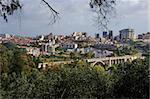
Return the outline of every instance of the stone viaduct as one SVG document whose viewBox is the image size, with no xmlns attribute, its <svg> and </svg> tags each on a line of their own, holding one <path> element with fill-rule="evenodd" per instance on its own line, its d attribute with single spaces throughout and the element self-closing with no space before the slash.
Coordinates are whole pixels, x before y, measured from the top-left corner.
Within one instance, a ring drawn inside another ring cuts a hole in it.
<svg viewBox="0 0 150 99">
<path fill-rule="evenodd" d="M 114 64 L 117 64 L 125 62 L 130 61 L 130 62 L 138 58 L 143 58 L 139 56 L 136 56 L 126 55 L 124 56 L 110 57 L 100 58 L 86 59 L 87 62 L 92 63 L 93 66 L 98 65 L 105 66 L 107 66 L 105 65 L 110 66 Z"/>
</svg>

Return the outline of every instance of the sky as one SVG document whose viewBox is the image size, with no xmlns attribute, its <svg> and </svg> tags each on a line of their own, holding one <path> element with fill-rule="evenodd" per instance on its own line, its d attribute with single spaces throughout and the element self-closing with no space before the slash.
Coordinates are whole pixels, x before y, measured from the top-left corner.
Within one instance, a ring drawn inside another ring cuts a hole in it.
<svg viewBox="0 0 150 99">
<path fill-rule="evenodd" d="M 0 20 L 0 34 L 6 33 L 11 34 L 26 36 L 46 35 L 47 34 L 52 33 L 56 35 L 69 35 L 73 33 L 74 32 L 86 32 L 90 35 L 94 36 L 97 33 L 103 34 L 102 33 L 103 30 L 98 30 L 97 26 L 95 26 L 95 22 L 93 21 L 94 17 L 94 13 L 91 10 L 89 6 L 89 1 L 91 0 L 48 0 L 52 7 L 57 10 L 60 14 L 59 16 L 60 18 L 55 24 L 51 25 L 49 25 L 50 20 L 50 16 L 49 9 L 40 1 L 42 0 L 21 0 L 22 4 L 23 4 L 23 8 L 21 11 L 17 11 L 13 16 L 9 16 L 8 19 L 8 23 L 6 23 L 1 17 Z M 121 29 L 129 28 L 133 28 L 134 29 L 136 34 L 144 33 L 149 31 L 150 33 L 150 6 L 148 8 L 148 4 L 149 6 L 150 4 L 150 0 L 117 0 L 116 10 L 116 14 L 112 15 L 112 17 L 108 26 L 109 29 L 114 31 L 114 35 L 117 35 Z"/>
</svg>

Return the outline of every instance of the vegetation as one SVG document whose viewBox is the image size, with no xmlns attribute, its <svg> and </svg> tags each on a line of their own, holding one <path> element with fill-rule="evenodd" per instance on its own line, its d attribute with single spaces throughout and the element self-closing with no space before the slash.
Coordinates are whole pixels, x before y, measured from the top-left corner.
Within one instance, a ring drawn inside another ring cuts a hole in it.
<svg viewBox="0 0 150 99">
<path fill-rule="evenodd" d="M 81 60 L 75 62 L 70 64 L 62 65 L 58 68 L 51 68 L 47 70 L 39 70 L 33 67 L 35 63 L 29 59 L 30 57 L 23 52 L 18 49 L 14 50 L 15 51 L 9 50 L 5 45 L 1 45 L 0 55 L 1 54 L 0 58 L 1 68 L 2 71 L 0 76 L 1 80 L 0 84 L 1 86 L 0 91 L 1 93 L 0 98 L 3 99 L 37 99 L 62 98 L 60 99 L 67 98 L 99 98 L 103 99 L 112 98 L 127 98 L 131 99 L 135 98 L 148 99 L 149 97 L 149 55 L 144 60 L 138 59 L 127 63 L 121 64 L 107 68 L 106 70 L 102 67 L 97 66 L 93 68 L 87 63 Z"/>
<path fill-rule="evenodd" d="M 114 52 L 114 54 L 118 56 L 131 55 L 135 55 L 139 53 L 138 50 L 132 47 L 126 46 L 127 47 L 123 47 L 117 48 Z"/>
<path fill-rule="evenodd" d="M 32 61 L 32 57 L 26 53 L 26 50 L 17 48 L 16 45 L 15 45 L 11 43 L 7 43 L 3 45 L 0 45 L 0 64 L 1 68 L 0 66 L 1 73 L 5 73 L 6 72 L 8 73 L 17 72 L 17 73 L 22 71 L 26 71 L 26 72 L 30 71 L 30 69 L 34 66 L 35 66 L 34 62 Z"/>
</svg>

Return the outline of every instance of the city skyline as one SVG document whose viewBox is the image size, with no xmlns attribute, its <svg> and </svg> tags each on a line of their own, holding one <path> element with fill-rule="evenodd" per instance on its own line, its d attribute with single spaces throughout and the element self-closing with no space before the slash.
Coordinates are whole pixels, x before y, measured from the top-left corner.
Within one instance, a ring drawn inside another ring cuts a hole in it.
<svg viewBox="0 0 150 99">
<path fill-rule="evenodd" d="M 57 35 L 59 34 L 66 35 L 70 34 L 73 32 L 77 31 L 86 32 L 90 35 L 94 36 L 96 32 L 102 34 L 102 31 L 98 30 L 93 24 L 94 24 L 93 17 L 94 13 L 90 10 L 90 8 L 88 4 L 89 0 L 81 0 L 83 1 L 75 0 L 68 0 L 68 2 L 59 0 L 54 2 L 52 0 L 51 2 L 55 9 L 57 9 L 60 13 L 60 20 L 58 20 L 58 22 L 53 25 L 48 25 L 49 21 L 49 14 L 47 14 L 48 10 L 46 12 L 45 7 L 40 1 L 36 2 L 29 0 L 27 0 L 23 2 L 24 6 L 23 11 L 22 9 L 20 14 L 19 10 L 15 15 L 9 17 L 8 23 L 4 22 L 4 20 L 1 20 L 0 30 L 1 34 L 4 33 L 8 33 L 17 35 L 28 36 L 33 36 L 38 35 L 47 34 L 51 32 Z M 116 17 L 113 17 L 109 26 L 107 27 L 111 30 L 113 30 L 115 35 L 119 34 L 119 30 L 127 28 L 131 28 L 135 29 L 135 33 L 138 34 L 150 31 L 149 22 L 148 15 L 149 17 L 148 8 L 148 0 L 121 0 L 121 1 L 117 3 L 116 8 L 117 12 Z M 33 3 L 35 3 L 35 6 L 33 6 Z"/>
</svg>

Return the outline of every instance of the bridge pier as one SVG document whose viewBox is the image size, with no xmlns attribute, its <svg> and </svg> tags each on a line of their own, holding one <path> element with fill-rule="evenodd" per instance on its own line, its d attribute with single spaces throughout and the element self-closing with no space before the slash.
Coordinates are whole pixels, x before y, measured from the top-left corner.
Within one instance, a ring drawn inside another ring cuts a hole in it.
<svg viewBox="0 0 150 99">
<path fill-rule="evenodd" d="M 110 57 L 109 60 L 109 66 L 113 65 L 112 64 Z"/>
</svg>

